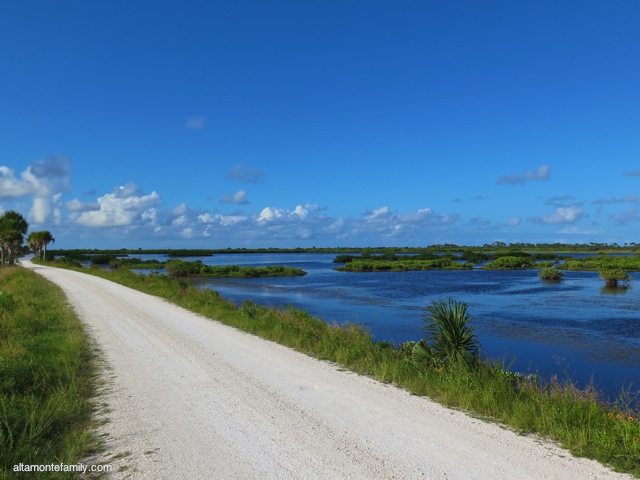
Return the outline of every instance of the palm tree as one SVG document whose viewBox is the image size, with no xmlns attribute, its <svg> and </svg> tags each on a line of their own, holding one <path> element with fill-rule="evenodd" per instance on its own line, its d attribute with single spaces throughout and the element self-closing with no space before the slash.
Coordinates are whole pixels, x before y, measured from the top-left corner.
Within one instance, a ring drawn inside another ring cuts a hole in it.
<svg viewBox="0 0 640 480">
<path fill-rule="evenodd" d="M 30 233 L 27 239 L 27 244 L 35 251 L 36 257 L 44 259 L 46 254 L 46 248 L 51 242 L 55 242 L 55 240 L 51 233 L 47 230 L 43 230 Z"/>
<path fill-rule="evenodd" d="M 424 328 L 428 335 L 428 339 L 423 339 L 414 346 L 412 356 L 414 363 L 418 365 L 428 365 L 438 367 L 457 365 L 472 366 L 478 361 L 478 342 L 474 332 L 474 328 L 468 325 L 471 317 L 468 311 L 468 304 L 450 299 L 435 301 L 425 308 L 423 320 L 426 324 Z"/>
<path fill-rule="evenodd" d="M 4 265 L 4 253 L 7 252 L 9 263 L 11 260 L 11 256 L 19 251 L 21 247 L 28 228 L 28 223 L 20 213 L 11 210 L 4 213 L 0 218 L 0 244 L 2 251 L 1 261 Z"/>
<path fill-rule="evenodd" d="M 47 246 L 51 243 L 55 243 L 55 239 L 52 235 L 48 230 L 44 230 L 40 232 L 40 237 L 42 253 L 42 258 L 44 261 L 46 254 L 46 250 Z"/>
<path fill-rule="evenodd" d="M 40 244 L 38 232 L 31 232 L 27 238 L 27 244 L 29 248 L 33 250 L 37 257 L 39 256 L 40 248 Z"/>
</svg>

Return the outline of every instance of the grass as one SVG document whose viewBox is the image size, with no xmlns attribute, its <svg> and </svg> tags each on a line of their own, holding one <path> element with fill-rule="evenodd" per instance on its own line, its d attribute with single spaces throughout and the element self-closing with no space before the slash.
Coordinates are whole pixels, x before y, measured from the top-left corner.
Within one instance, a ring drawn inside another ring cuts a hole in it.
<svg viewBox="0 0 640 480">
<path fill-rule="evenodd" d="M 560 382 L 556 379 L 545 380 L 532 376 L 525 376 L 506 371 L 503 365 L 482 362 L 472 369 L 460 366 L 417 368 L 411 358 L 413 341 L 397 347 L 387 342 L 377 342 L 358 325 L 331 325 L 307 312 L 291 308 L 271 309 L 246 301 L 239 307 L 221 298 L 216 291 L 195 289 L 190 283 L 157 274 L 146 276 L 120 270 L 109 272 L 91 268 L 90 273 L 163 298 L 197 313 L 290 347 L 315 357 L 333 362 L 346 369 L 373 377 L 379 381 L 396 385 L 418 395 L 426 395 L 448 406 L 469 412 L 473 415 L 499 422 L 523 434 L 534 433 L 558 442 L 576 455 L 588 457 L 613 466 L 618 471 L 628 472 L 640 477 L 640 425 L 637 412 L 631 410 L 623 397 L 613 405 L 604 405 L 592 389 L 580 390 L 569 382 Z"/>
<path fill-rule="evenodd" d="M 14 465 L 76 464 L 94 450 L 97 443 L 91 432 L 91 418 L 93 407 L 91 397 L 94 391 L 94 356 L 81 324 L 70 309 L 62 291 L 35 273 L 19 267 L 1 267 L 0 272 L 0 394 L 0 478 L 35 478 L 29 473 L 13 473 Z M 38 473 L 37 478 L 75 478 L 72 473 Z"/>
</svg>

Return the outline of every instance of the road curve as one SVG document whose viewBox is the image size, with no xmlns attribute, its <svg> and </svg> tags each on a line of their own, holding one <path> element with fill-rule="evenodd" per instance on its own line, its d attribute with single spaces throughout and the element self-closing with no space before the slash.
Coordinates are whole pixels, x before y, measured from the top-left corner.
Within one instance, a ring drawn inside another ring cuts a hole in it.
<svg viewBox="0 0 640 480">
<path fill-rule="evenodd" d="M 103 354 L 109 386 L 100 401 L 108 403 L 107 421 L 99 430 L 106 435 L 107 455 L 94 463 L 110 463 L 118 470 L 111 478 L 160 479 L 549 479 L 603 479 L 632 478 L 614 472 L 596 462 L 576 457 L 553 444 L 519 435 L 498 426 L 472 418 L 396 388 L 340 369 L 334 366 L 193 314 L 165 301 L 88 274 L 36 265 L 26 261 L 22 263 L 61 287 Z"/>
</svg>

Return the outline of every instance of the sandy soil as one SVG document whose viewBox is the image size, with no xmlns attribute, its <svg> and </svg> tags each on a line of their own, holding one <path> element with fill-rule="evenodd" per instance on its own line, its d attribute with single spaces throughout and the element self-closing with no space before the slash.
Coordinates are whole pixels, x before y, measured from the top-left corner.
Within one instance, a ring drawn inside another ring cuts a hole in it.
<svg viewBox="0 0 640 480">
<path fill-rule="evenodd" d="M 382 479 L 611 479 L 632 477 L 620 475 L 593 461 L 577 458 L 553 444 L 515 433 L 441 406 L 429 400 L 352 373 L 195 315 L 167 302 L 90 275 L 23 263 L 61 286 L 103 353 L 109 385 L 101 400 L 108 405 L 107 422 L 100 430 L 106 436 L 107 454 L 92 462 L 112 464 L 119 470 L 112 478 L 158 479 Z"/>
</svg>

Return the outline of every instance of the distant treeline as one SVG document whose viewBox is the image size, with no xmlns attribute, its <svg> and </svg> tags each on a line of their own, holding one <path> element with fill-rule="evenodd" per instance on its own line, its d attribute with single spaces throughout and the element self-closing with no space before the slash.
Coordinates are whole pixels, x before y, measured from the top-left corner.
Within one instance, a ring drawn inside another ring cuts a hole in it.
<svg viewBox="0 0 640 480">
<path fill-rule="evenodd" d="M 640 243 L 631 242 L 620 245 L 616 243 L 578 243 L 574 244 L 558 243 L 514 243 L 494 242 L 480 246 L 469 246 L 453 244 L 435 244 L 423 247 L 344 247 L 248 248 L 204 249 L 88 249 L 51 250 L 47 251 L 47 255 L 75 258 L 79 256 L 104 254 L 120 256 L 146 254 L 167 255 L 171 257 L 198 257 L 222 254 L 265 253 L 330 253 L 383 255 L 388 254 L 420 254 L 424 253 L 455 254 L 462 254 L 471 252 L 484 253 L 492 253 L 523 252 L 590 253 L 606 252 L 629 253 L 640 253 Z"/>
</svg>

